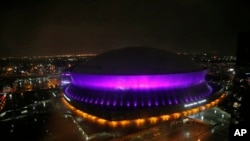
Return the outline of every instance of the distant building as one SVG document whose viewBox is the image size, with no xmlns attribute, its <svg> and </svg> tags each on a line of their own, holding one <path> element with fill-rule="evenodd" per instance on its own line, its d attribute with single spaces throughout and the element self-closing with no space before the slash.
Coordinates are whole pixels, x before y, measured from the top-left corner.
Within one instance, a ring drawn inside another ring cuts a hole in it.
<svg viewBox="0 0 250 141">
<path fill-rule="evenodd" d="M 248 69 L 249 71 L 250 65 L 250 32 L 242 32 L 238 34 L 237 41 L 236 58 L 236 67 L 237 69 L 241 68 Z"/>
<path fill-rule="evenodd" d="M 99 55 L 86 62 L 78 65 L 70 72 L 71 82 L 65 89 L 64 99 L 67 104 L 73 109 L 78 109 L 77 113 L 81 114 L 92 121 L 102 124 L 107 124 L 113 126 L 118 126 L 148 124 L 152 124 L 160 121 L 164 121 L 181 118 L 201 111 L 205 109 L 210 108 L 216 105 L 223 99 L 225 95 L 222 87 L 216 84 L 211 84 L 205 81 L 207 70 L 199 65 L 195 64 L 190 58 L 160 49 L 144 47 L 128 47 L 107 52 Z"/>
<path fill-rule="evenodd" d="M 234 83 L 234 89 L 232 99 L 232 105 L 233 109 L 231 111 L 231 123 L 234 124 L 241 124 L 250 123 L 249 118 L 250 120 L 250 117 L 248 113 L 249 111 L 248 104 L 250 100 L 250 49 L 250 32 L 244 32 L 238 34 L 237 50 L 235 74 Z"/>
</svg>

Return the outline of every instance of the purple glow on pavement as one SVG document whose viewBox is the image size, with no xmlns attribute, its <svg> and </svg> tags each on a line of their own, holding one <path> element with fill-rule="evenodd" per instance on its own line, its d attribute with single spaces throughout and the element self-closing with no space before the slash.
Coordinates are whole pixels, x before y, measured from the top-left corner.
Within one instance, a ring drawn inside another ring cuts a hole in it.
<svg viewBox="0 0 250 141">
<path fill-rule="evenodd" d="M 85 74 L 71 73 L 72 83 L 73 85 L 84 88 L 102 89 L 121 90 L 135 90 L 160 89 L 164 89 L 182 87 L 186 87 L 198 84 L 205 81 L 206 70 L 202 71 L 176 74 L 168 74 L 146 75 L 105 75 Z"/>
</svg>

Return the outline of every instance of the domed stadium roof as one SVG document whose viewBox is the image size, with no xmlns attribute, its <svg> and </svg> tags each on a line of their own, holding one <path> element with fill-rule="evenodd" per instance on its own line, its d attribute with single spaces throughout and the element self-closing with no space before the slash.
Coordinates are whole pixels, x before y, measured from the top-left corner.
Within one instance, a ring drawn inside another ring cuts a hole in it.
<svg viewBox="0 0 250 141">
<path fill-rule="evenodd" d="M 141 75 L 150 74 L 165 74 L 182 73 L 198 71 L 203 70 L 203 68 L 195 63 L 188 57 L 183 55 L 179 55 L 175 53 L 165 50 L 157 48 L 145 47 L 125 47 L 127 48 L 122 48 L 114 50 L 109 51 L 96 56 L 86 62 L 80 64 L 73 69 L 73 73 L 94 74 L 100 74 L 123 75 L 138 75 L 143 74 Z"/>
</svg>

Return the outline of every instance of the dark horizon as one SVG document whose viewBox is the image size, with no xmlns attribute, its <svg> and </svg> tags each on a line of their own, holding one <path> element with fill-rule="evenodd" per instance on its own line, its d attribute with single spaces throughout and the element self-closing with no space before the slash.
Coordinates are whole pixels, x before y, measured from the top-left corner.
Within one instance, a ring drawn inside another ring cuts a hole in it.
<svg viewBox="0 0 250 141">
<path fill-rule="evenodd" d="M 0 57 L 35 56 L 48 56 L 70 54 L 95 53 L 101 53 L 110 50 L 130 46 L 145 46 L 161 48 L 171 50 L 177 52 L 214 52 L 224 55 L 236 55 L 237 37 L 238 32 L 250 31 L 250 15 L 249 3 L 238 1 L 231 2 L 227 1 L 199 1 L 195 0 L 190 2 L 180 0 L 171 2 L 161 1 L 119 1 L 107 0 L 109 1 L 89 0 L 86 1 L 76 0 L 69 2 L 65 0 L 58 1 L 54 0 L 46 1 L 32 1 L 30 0 L 20 1 L 15 0 L 10 2 L 6 1 L 1 3 L 1 19 L 0 26 L 1 30 L 0 45 Z"/>
</svg>

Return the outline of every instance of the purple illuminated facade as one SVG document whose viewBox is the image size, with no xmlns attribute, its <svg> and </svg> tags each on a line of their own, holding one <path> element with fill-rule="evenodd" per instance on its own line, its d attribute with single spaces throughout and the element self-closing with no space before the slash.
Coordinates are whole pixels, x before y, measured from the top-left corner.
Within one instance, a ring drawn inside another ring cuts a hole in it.
<svg viewBox="0 0 250 141">
<path fill-rule="evenodd" d="M 190 60 L 182 56 L 167 52 L 162 50 L 144 47 L 130 47 L 112 51 L 99 55 L 94 59 L 80 65 L 71 72 L 71 83 L 65 90 L 65 99 L 71 104 L 79 109 L 96 116 L 109 120 L 115 120 L 134 119 L 144 117 L 148 117 L 177 112 L 188 109 L 213 100 L 220 96 L 220 93 L 215 93 L 218 88 L 214 89 L 205 81 L 206 70 L 196 65 Z"/>
<path fill-rule="evenodd" d="M 206 74 L 206 73 L 205 69 L 204 71 L 193 72 L 189 73 L 172 74 L 144 75 L 105 75 L 83 74 L 73 73 L 71 74 L 72 78 L 72 84 L 79 87 L 88 88 L 98 89 L 125 90 L 141 90 L 162 89 L 167 89 L 184 87 L 188 87 L 194 85 L 196 85 L 205 81 L 204 79 Z"/>
</svg>

